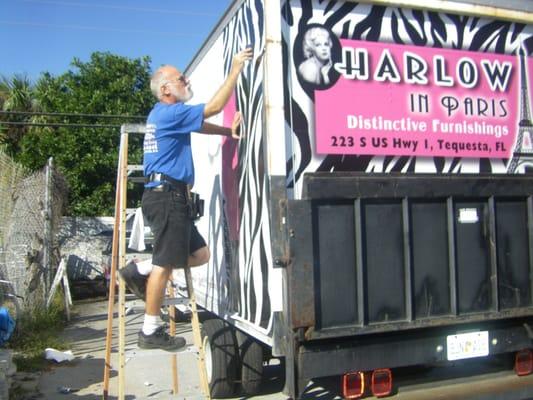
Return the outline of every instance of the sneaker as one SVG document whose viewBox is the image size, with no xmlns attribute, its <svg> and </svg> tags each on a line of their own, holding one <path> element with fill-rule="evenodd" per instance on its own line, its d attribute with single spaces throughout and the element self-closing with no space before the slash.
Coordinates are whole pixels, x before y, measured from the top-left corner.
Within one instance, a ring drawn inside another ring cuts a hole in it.
<svg viewBox="0 0 533 400">
<path fill-rule="evenodd" d="M 160 349 L 168 351 L 176 351 L 184 347 L 186 343 L 185 338 L 178 336 L 170 336 L 165 330 L 165 326 L 163 325 L 158 328 L 153 334 L 149 335 L 145 335 L 141 330 L 138 335 L 138 347 L 142 349 Z"/>
<path fill-rule="evenodd" d="M 146 295 L 146 286 L 148 277 L 139 273 L 137 269 L 137 265 L 134 261 L 130 261 L 124 268 L 118 270 L 120 276 L 125 282 L 127 288 L 139 298 L 145 301 Z"/>
</svg>

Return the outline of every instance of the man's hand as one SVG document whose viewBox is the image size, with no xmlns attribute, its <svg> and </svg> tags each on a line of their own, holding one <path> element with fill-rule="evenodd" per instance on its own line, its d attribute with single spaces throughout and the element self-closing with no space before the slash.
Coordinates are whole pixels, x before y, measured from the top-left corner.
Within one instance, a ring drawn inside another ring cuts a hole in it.
<svg viewBox="0 0 533 400">
<path fill-rule="evenodd" d="M 252 60 L 253 52 L 252 48 L 250 47 L 236 54 L 233 59 L 231 71 L 222 85 L 218 90 L 210 101 L 206 103 L 204 110 L 204 119 L 206 119 L 221 112 L 228 101 L 235 88 L 237 81 L 246 61 Z"/>
<path fill-rule="evenodd" d="M 236 73 L 240 73 L 242 70 L 244 66 L 245 61 L 251 60 L 253 55 L 253 51 L 251 47 L 249 47 L 235 55 L 232 62 L 232 70 Z"/>
<path fill-rule="evenodd" d="M 241 114 L 238 110 L 234 115 L 233 121 L 231 127 L 231 134 L 232 138 L 237 139 L 243 138 L 243 134 L 241 137 L 241 129 L 240 125 L 242 121 L 242 116 Z"/>
</svg>

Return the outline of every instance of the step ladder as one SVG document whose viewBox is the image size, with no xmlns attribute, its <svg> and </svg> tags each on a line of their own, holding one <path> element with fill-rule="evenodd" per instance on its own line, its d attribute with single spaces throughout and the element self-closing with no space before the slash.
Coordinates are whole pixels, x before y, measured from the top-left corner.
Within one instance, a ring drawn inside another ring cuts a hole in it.
<svg viewBox="0 0 533 400">
<path fill-rule="evenodd" d="M 111 355 L 114 307 L 115 297 L 115 285 L 117 274 L 117 268 L 124 268 L 126 264 L 126 223 L 128 210 L 126 207 L 128 179 L 134 182 L 143 182 L 142 179 L 130 177 L 131 173 L 137 171 L 142 171 L 142 166 L 128 165 L 128 148 L 129 134 L 146 134 L 146 128 L 145 124 L 123 124 L 121 128 L 121 133 L 116 184 L 115 213 L 112 247 L 112 253 L 108 305 L 108 312 L 103 391 L 103 400 L 109 399 L 109 382 L 111 367 Z M 204 344 L 202 340 L 195 296 L 190 268 L 184 268 L 188 299 L 185 299 L 191 309 L 191 321 L 195 351 L 196 349 L 201 388 L 206 398 L 210 399 L 210 393 L 205 360 Z M 125 346 L 126 288 L 123 280 L 119 278 L 118 303 L 118 335 L 119 339 L 118 354 L 118 400 L 125 400 L 125 371 L 126 357 Z M 176 333 L 175 316 L 175 304 L 182 303 L 183 299 L 177 298 L 173 286 L 169 283 L 168 290 L 168 298 L 164 299 L 163 305 L 169 305 L 169 333 L 173 337 Z M 172 394 L 178 394 L 177 353 L 169 353 L 163 352 L 160 354 L 171 354 Z"/>
</svg>

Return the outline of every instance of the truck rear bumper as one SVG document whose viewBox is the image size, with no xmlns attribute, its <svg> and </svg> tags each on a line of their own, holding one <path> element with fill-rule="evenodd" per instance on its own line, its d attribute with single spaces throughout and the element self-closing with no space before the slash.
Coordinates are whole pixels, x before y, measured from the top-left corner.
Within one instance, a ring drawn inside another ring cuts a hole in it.
<svg viewBox="0 0 533 400">
<path fill-rule="evenodd" d="M 468 365 L 439 368 L 408 368 L 393 371 L 393 391 L 389 398 L 396 400 L 426 400 L 430 399 L 455 400 L 508 400 L 529 399 L 533 398 L 533 375 L 517 377 L 512 370 L 502 371 L 484 371 L 483 366 L 476 368 L 474 363 L 468 363 Z M 314 399 L 318 393 L 328 398 L 339 398 L 337 396 L 342 396 L 341 381 L 339 377 L 319 378 L 310 383 L 302 394 L 301 399 Z M 364 400 L 376 399 L 370 395 L 366 395 Z M 454 368 L 453 374 L 449 371 Z"/>
<path fill-rule="evenodd" d="M 302 343 L 297 354 L 297 360 L 299 375 L 301 379 L 309 379 L 331 375 L 340 375 L 353 371 L 368 371 L 380 368 L 391 368 L 447 362 L 447 336 L 462 332 L 481 330 L 489 331 L 489 356 L 506 353 L 511 353 L 524 349 L 533 347 L 529 326 L 533 326 L 533 321 L 527 319 L 523 320 L 494 322 L 489 324 L 470 325 L 417 330 L 365 336 L 327 342 L 319 341 Z"/>
</svg>

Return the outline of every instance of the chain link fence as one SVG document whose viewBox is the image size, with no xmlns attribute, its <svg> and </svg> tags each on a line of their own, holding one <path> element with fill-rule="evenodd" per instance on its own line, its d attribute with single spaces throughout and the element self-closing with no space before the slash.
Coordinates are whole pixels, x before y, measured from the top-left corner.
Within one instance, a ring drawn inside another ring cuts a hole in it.
<svg viewBox="0 0 533 400">
<path fill-rule="evenodd" d="M 12 189 L 23 177 L 27 175 L 27 171 L 21 166 L 17 164 L 0 149 L 0 249 L 4 247 L 4 238 L 7 232 L 7 222 L 11 215 L 13 205 L 12 196 L 13 196 Z"/>
<path fill-rule="evenodd" d="M 8 281 L 14 292 L 20 299 L 20 305 L 24 311 L 43 304 L 46 300 L 55 271 L 59 263 L 59 251 L 56 236 L 59 227 L 63 206 L 67 197 L 67 187 L 65 178 L 54 170 L 51 158 L 48 162 L 47 166 L 41 170 L 30 174 L 11 160 L 0 150 L 0 198 L 1 202 L 0 215 L 0 280 Z"/>
</svg>

